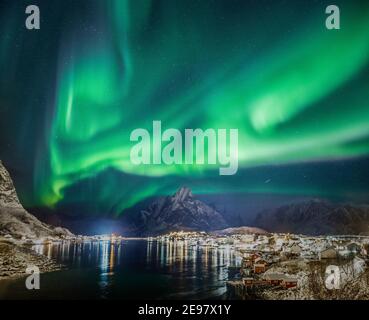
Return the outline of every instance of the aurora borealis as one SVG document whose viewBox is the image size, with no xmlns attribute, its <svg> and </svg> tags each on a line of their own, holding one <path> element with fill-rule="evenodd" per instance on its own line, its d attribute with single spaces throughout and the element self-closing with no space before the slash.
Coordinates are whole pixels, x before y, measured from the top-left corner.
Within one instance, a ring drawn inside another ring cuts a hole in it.
<svg viewBox="0 0 369 320">
<path fill-rule="evenodd" d="M 198 193 L 263 193 L 334 197 L 364 201 L 369 193 L 369 6 L 368 1 L 334 1 L 341 9 L 341 30 L 326 30 L 325 25 L 327 1 L 177 0 L 145 0 L 31 1 L 41 9 L 41 31 L 29 31 L 24 28 L 24 9 L 29 1 L 14 0 L 1 2 L 0 66 L 0 156 L 18 175 L 22 199 L 31 206 L 56 207 L 61 204 L 89 203 L 97 213 L 118 215 L 147 197 L 171 193 L 184 183 Z M 233 177 L 219 177 L 217 167 L 202 165 L 156 165 L 137 167 L 130 163 L 130 132 L 137 128 L 149 128 L 154 120 L 160 120 L 167 128 L 237 128 L 239 132 L 239 172 Z"/>
</svg>

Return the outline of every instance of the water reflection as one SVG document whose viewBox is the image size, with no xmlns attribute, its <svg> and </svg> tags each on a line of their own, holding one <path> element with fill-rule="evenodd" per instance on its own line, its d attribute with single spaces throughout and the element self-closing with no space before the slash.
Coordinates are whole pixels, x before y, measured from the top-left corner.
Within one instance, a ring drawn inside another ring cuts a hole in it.
<svg viewBox="0 0 369 320">
<path fill-rule="evenodd" d="M 33 249 L 37 252 L 55 260 L 59 263 L 66 265 L 69 270 L 89 268 L 96 275 L 95 282 L 99 289 L 99 298 L 110 298 L 113 293 L 118 295 L 125 280 L 127 271 L 133 273 L 140 279 L 146 276 L 153 277 L 159 275 L 165 277 L 166 281 L 175 284 L 167 287 L 166 297 L 207 297 L 210 291 L 218 296 L 226 291 L 225 283 L 228 279 L 228 266 L 240 266 L 241 261 L 230 246 L 224 246 L 220 247 L 195 245 L 186 241 L 167 240 L 162 242 L 154 241 L 127 241 L 117 242 L 107 241 L 75 242 L 64 242 L 33 245 Z"/>
</svg>

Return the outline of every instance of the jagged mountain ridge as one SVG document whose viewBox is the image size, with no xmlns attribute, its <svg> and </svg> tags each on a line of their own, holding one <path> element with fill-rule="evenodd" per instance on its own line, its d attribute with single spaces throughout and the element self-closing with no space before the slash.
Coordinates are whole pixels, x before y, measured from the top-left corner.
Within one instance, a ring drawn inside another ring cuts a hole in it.
<svg viewBox="0 0 369 320">
<path fill-rule="evenodd" d="M 139 221 L 136 222 L 137 232 L 142 235 L 154 235 L 166 232 L 180 230 L 207 231 L 226 228 L 227 224 L 221 214 L 213 208 L 202 202 L 194 198 L 190 189 L 186 188 L 180 188 L 175 195 L 160 198 L 152 203 L 147 209 L 141 211 L 140 214 Z"/>
<path fill-rule="evenodd" d="M 21 238 L 23 237 L 28 238 L 57 237 L 71 237 L 74 235 L 68 230 L 61 227 L 53 227 L 44 223 L 43 223 L 34 216 L 26 211 L 21 204 L 18 197 L 12 180 L 8 172 L 0 160 L 0 235 L 9 235 L 15 238 Z"/>
<path fill-rule="evenodd" d="M 349 204 L 336 204 L 326 201 L 318 199 L 314 199 L 306 202 L 292 204 L 283 206 L 279 208 L 270 210 L 265 210 L 258 214 L 255 220 L 254 225 L 272 232 L 287 232 L 301 234 L 318 235 L 341 234 L 367 234 L 369 231 L 369 206 L 357 206 Z"/>
</svg>

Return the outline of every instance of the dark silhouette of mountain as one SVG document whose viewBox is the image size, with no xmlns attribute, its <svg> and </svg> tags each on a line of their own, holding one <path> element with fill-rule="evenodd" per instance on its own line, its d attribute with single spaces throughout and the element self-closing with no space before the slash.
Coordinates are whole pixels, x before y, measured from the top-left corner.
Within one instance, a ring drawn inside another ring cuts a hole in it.
<svg viewBox="0 0 369 320">
<path fill-rule="evenodd" d="M 340 205 L 321 200 L 311 200 L 306 202 L 292 204 L 283 206 L 276 209 L 265 210 L 258 214 L 255 220 L 254 225 L 272 232 L 280 232 L 312 235 L 347 234 L 365 234 L 369 232 L 369 206 L 357 206 L 348 204 Z"/>
<path fill-rule="evenodd" d="M 59 227 L 53 227 L 42 222 L 24 209 L 19 200 L 11 178 L 8 172 L 0 160 L 0 235 L 8 235 L 18 239 L 23 237 L 28 238 L 53 237 L 70 237 L 74 235 L 67 229 Z"/>
<path fill-rule="evenodd" d="M 180 188 L 175 195 L 160 198 L 152 203 L 147 209 L 141 211 L 139 217 L 135 222 L 137 233 L 140 235 L 155 235 L 167 232 L 180 230 L 197 231 L 208 231 L 226 228 L 227 224 L 221 214 L 208 205 L 194 198 L 190 189 L 186 188 Z"/>
</svg>

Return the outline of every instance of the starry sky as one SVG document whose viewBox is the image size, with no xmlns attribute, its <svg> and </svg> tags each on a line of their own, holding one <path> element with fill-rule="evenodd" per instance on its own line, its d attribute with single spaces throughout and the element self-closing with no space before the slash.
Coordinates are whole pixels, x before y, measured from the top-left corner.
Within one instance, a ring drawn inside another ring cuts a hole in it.
<svg viewBox="0 0 369 320">
<path fill-rule="evenodd" d="M 325 26 L 325 9 L 332 1 L 293 0 L 133 0 L 44 1 L 0 0 L 0 157 L 12 173 L 21 199 L 27 207 L 64 208 L 77 206 L 82 214 L 121 216 L 127 209 L 153 196 L 171 194 L 184 185 L 192 188 L 194 193 L 214 195 L 237 194 L 239 198 L 255 195 L 286 195 L 294 197 L 318 197 L 365 203 L 369 202 L 369 1 L 334 1 L 341 8 L 341 30 L 327 30 Z M 235 176 L 219 176 L 218 168 L 210 165 L 154 165 L 137 167 L 130 163 L 130 132 L 136 128 L 151 128 L 153 120 L 161 120 L 164 128 L 237 128 L 239 132 L 239 170 Z M 41 29 L 29 31 L 24 27 L 25 9 L 28 4 L 38 4 L 41 11 Z"/>
</svg>

